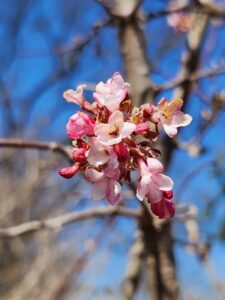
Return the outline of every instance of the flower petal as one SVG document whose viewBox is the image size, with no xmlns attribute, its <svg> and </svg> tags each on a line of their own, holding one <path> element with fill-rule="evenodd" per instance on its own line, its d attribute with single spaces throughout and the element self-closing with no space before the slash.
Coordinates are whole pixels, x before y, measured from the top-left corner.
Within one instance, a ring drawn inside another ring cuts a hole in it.
<svg viewBox="0 0 225 300">
<path fill-rule="evenodd" d="M 164 122 L 163 127 L 166 133 L 169 137 L 174 138 L 177 134 L 177 128 L 175 126 L 171 125 L 166 125 Z"/>
<path fill-rule="evenodd" d="M 162 200 L 163 194 L 164 193 L 160 190 L 158 188 L 152 181 L 149 185 L 148 193 L 147 193 L 146 197 L 147 197 L 149 202 L 152 203 L 158 202 Z"/>
<path fill-rule="evenodd" d="M 170 177 L 167 176 L 162 174 L 156 174 L 158 175 L 153 175 L 152 178 L 153 181 L 158 188 L 159 189 L 163 191 L 168 191 L 172 190 L 173 186 L 173 182 Z"/>
<path fill-rule="evenodd" d="M 89 144 L 90 148 L 86 153 L 87 161 L 91 164 L 96 166 L 104 164 L 109 160 L 109 155 L 107 151 L 107 148 L 100 143 L 99 143 L 97 138 L 93 137 L 89 139 Z"/>
<path fill-rule="evenodd" d="M 87 86 L 84 84 L 82 85 L 78 85 L 76 90 L 68 89 L 70 90 L 65 91 L 63 95 L 64 99 L 68 102 L 71 102 L 76 104 L 80 106 L 82 106 L 82 105 L 85 100 L 84 96 L 83 95 L 83 89 Z"/>
<path fill-rule="evenodd" d="M 107 152 L 103 150 L 104 151 L 97 151 L 94 149 L 89 149 L 86 156 L 87 156 L 87 161 L 92 165 L 97 166 L 105 164 L 109 159 L 109 156 Z"/>
<path fill-rule="evenodd" d="M 109 129 L 109 125 L 104 123 L 100 123 L 96 125 L 95 124 L 94 131 L 95 135 L 98 136 L 108 133 Z"/>
<path fill-rule="evenodd" d="M 120 183 L 112 179 L 109 179 L 107 185 L 106 197 L 108 201 L 111 205 L 115 205 L 120 199 L 121 188 Z"/>
<path fill-rule="evenodd" d="M 109 118 L 108 123 L 108 124 L 113 125 L 117 125 L 120 129 L 123 123 L 124 117 L 122 112 L 117 110 L 113 112 Z"/>
<path fill-rule="evenodd" d="M 182 106 L 183 106 L 183 100 L 179 98 L 177 99 L 176 99 L 170 102 L 168 102 L 167 110 L 171 113 L 169 114 L 174 114 L 176 112 L 180 111 Z"/>
<path fill-rule="evenodd" d="M 104 176 L 105 175 L 101 172 L 98 172 L 97 170 L 90 168 L 89 168 L 85 170 L 85 176 L 87 179 L 88 180 L 92 182 L 98 182 L 102 180 L 103 180 Z"/>
<path fill-rule="evenodd" d="M 138 171 L 139 170 L 141 176 L 145 176 L 143 175 L 149 174 L 149 169 L 145 162 L 143 161 L 145 160 L 140 159 L 138 162 L 139 167 Z"/>
<path fill-rule="evenodd" d="M 174 203 L 170 200 L 163 198 L 160 202 L 156 203 L 152 203 L 151 205 L 151 209 L 153 213 L 161 219 L 165 218 L 169 218 L 173 217 L 175 212 L 175 208 Z"/>
<path fill-rule="evenodd" d="M 128 122 L 124 122 L 122 126 L 121 131 L 120 133 L 123 138 L 128 137 L 131 133 L 135 131 L 136 127 L 136 125 L 132 123 Z"/>
<path fill-rule="evenodd" d="M 143 201 L 143 198 L 144 200 L 146 194 L 148 193 L 149 189 L 149 185 L 151 181 L 151 176 L 149 175 L 144 175 L 140 180 L 137 185 L 137 191 L 136 195 L 139 200 Z"/>
<path fill-rule="evenodd" d="M 162 163 L 158 160 L 153 158 L 148 158 L 147 161 L 148 168 L 151 173 L 156 174 L 161 173 L 163 171 L 163 167 Z"/>
<path fill-rule="evenodd" d="M 186 126 L 190 124 L 192 120 L 192 117 L 190 115 L 186 114 L 185 114 L 182 112 L 177 112 L 173 114 L 171 121 L 171 125 L 172 125 L 176 127 Z"/>
<path fill-rule="evenodd" d="M 102 180 L 102 181 L 94 183 L 92 187 L 92 194 L 93 200 L 95 200 L 104 199 L 106 196 L 107 184 L 107 180 Z"/>
</svg>

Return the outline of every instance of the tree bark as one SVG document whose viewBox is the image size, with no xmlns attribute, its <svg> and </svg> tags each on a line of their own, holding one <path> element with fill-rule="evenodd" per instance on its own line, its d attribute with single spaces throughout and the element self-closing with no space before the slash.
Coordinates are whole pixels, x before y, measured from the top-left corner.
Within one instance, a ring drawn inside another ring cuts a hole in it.
<svg viewBox="0 0 225 300">
<path fill-rule="evenodd" d="M 131 97 L 134 105 L 138 106 L 147 101 L 152 104 L 153 89 L 150 74 L 150 70 L 147 55 L 145 37 L 142 29 L 141 18 L 139 7 L 140 1 L 126 1 L 126 9 L 124 9 L 124 1 L 118 0 L 115 3 L 114 10 L 111 11 L 118 29 L 120 45 L 124 61 L 125 72 L 128 79 L 132 86 Z M 139 229 L 143 234 L 144 247 L 145 251 L 143 261 L 147 269 L 148 278 L 152 300 L 176 300 L 178 297 L 178 285 L 176 275 L 176 269 L 173 252 L 173 242 L 171 232 L 171 224 L 167 221 L 159 222 L 156 226 L 149 212 L 148 208 L 144 206 L 142 222 L 139 225 Z M 125 299 L 133 299 L 137 284 L 132 289 L 133 293 L 132 297 L 125 297 L 126 293 L 123 293 Z M 141 266 L 135 271 L 141 273 Z"/>
</svg>

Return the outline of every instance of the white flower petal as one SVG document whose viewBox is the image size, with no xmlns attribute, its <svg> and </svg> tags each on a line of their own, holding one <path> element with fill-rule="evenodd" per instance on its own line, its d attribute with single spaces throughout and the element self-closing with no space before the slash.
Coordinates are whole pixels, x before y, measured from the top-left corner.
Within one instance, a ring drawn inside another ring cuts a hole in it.
<svg viewBox="0 0 225 300">
<path fill-rule="evenodd" d="M 171 125 L 169 125 L 163 124 L 163 127 L 166 133 L 169 137 L 174 138 L 176 136 L 177 132 L 177 128 L 175 126 Z"/>
<path fill-rule="evenodd" d="M 132 123 L 128 122 L 124 122 L 122 126 L 121 131 L 120 133 L 123 138 L 128 137 L 131 133 L 135 131 L 136 127 L 136 125 Z"/>
<path fill-rule="evenodd" d="M 102 181 L 94 183 L 92 187 L 92 194 L 93 200 L 95 200 L 104 199 L 106 196 L 107 184 L 107 180 L 102 180 Z"/>
<path fill-rule="evenodd" d="M 137 191 L 136 195 L 139 200 L 143 201 L 143 200 L 145 196 L 148 192 L 149 191 L 149 187 L 151 180 L 151 176 L 149 175 L 144 175 L 140 180 L 137 185 Z"/>
<path fill-rule="evenodd" d="M 170 177 L 167 176 L 162 174 L 156 174 L 158 175 L 154 175 L 153 174 L 152 179 L 157 187 L 161 190 L 164 191 L 168 191 L 172 190 L 173 186 L 173 182 Z"/>
<path fill-rule="evenodd" d="M 110 179 L 109 181 L 108 179 L 107 189 L 106 193 L 107 193 L 106 197 L 108 201 L 111 205 L 115 205 L 120 199 L 121 188 L 120 183 L 114 180 Z"/>
<path fill-rule="evenodd" d="M 104 177 L 104 174 L 102 172 L 98 172 L 97 170 L 90 168 L 89 168 L 85 170 L 85 176 L 89 181 L 93 182 L 97 182 L 101 181 Z"/>
<path fill-rule="evenodd" d="M 115 125 L 119 127 L 119 129 L 120 129 L 123 123 L 124 117 L 123 118 L 123 113 L 121 111 L 117 110 L 116 111 L 115 110 L 109 118 L 108 123 L 109 124 L 111 125 L 109 126 L 115 126 Z"/>
<path fill-rule="evenodd" d="M 149 187 L 147 195 L 146 195 L 149 201 L 149 202 L 153 203 L 161 201 L 163 196 L 163 192 L 157 188 L 153 182 L 152 181 L 149 185 Z"/>
<path fill-rule="evenodd" d="M 178 127 L 182 127 L 186 126 L 190 124 L 192 120 L 192 117 L 190 115 L 186 114 L 185 114 L 182 112 L 177 112 L 173 114 L 171 122 L 172 125 Z"/>
<path fill-rule="evenodd" d="M 162 163 L 158 160 L 153 158 L 148 158 L 147 161 L 148 168 L 150 172 L 154 174 L 157 173 L 161 173 L 163 171 L 163 167 Z"/>
</svg>

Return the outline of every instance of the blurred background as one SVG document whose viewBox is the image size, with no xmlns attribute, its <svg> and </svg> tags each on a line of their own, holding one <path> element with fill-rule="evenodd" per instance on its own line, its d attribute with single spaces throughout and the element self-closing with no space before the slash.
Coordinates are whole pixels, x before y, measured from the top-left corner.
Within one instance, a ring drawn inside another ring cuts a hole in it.
<svg viewBox="0 0 225 300">
<path fill-rule="evenodd" d="M 66 181 L 58 175 L 57 170 L 69 164 L 68 158 L 57 151 L 23 148 L 7 147 L 7 141 L 28 141 L 55 142 L 65 146 L 71 145 L 64 128 L 69 118 L 79 108 L 64 101 L 62 95 L 65 90 L 83 83 L 87 84 L 86 96 L 90 99 L 97 82 L 107 80 L 116 71 L 121 72 L 131 83 L 137 98 L 136 103 L 158 101 L 164 96 L 171 100 L 178 96 L 185 100 L 185 111 L 193 116 L 193 121 L 189 127 L 181 130 L 176 143 L 171 144 L 164 136 L 163 150 L 166 155 L 167 172 L 175 181 L 175 200 L 177 204 L 177 213 L 172 222 L 160 224 L 153 220 L 148 230 L 142 228 L 135 217 L 111 216 L 75 222 L 52 230 L 40 230 L 11 237 L 0 233 L 0 300 L 42 300 L 131 299 L 207 299 L 225 299 L 225 131 L 224 127 L 225 71 L 225 1 L 174 1 L 146 1 L 42 0 L 9 0 L 0 2 L 0 154 L 0 228 L 6 228 L 34 220 L 44 220 L 68 213 L 109 206 L 105 201 L 92 202 L 90 186 L 80 175 Z M 150 258 L 163 265 L 161 251 L 170 251 L 172 282 L 164 274 L 168 270 L 157 270 L 159 283 L 152 283 Z M 123 189 L 123 206 L 139 210 L 140 205 L 130 187 L 125 185 Z M 139 86 L 147 84 L 147 93 L 136 91 L 135 82 Z M 153 253 L 146 243 L 157 245 Z M 168 285 L 171 291 L 159 294 Z M 167 244 L 168 231 L 171 238 Z M 168 226 L 166 234 L 162 229 Z"/>
</svg>

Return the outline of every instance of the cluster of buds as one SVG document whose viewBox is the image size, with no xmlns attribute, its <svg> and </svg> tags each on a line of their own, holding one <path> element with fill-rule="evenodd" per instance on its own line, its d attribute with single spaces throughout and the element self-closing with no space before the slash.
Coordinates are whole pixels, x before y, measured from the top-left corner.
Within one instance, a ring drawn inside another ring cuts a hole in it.
<svg viewBox="0 0 225 300">
<path fill-rule="evenodd" d="M 67 90 L 64 94 L 65 99 L 80 106 L 82 110 L 71 116 L 66 127 L 68 136 L 74 141 L 72 143 L 74 147 L 72 157 L 74 165 L 59 170 L 59 174 L 66 178 L 72 178 L 79 170 L 84 175 L 86 179 L 92 183 L 92 199 L 101 199 L 106 198 L 110 204 L 115 205 L 120 201 L 121 187 L 122 182 L 131 182 L 131 172 L 136 171 L 138 175 L 137 192 L 137 197 L 140 201 L 146 198 L 151 208 L 152 213 L 161 218 L 173 217 L 175 211 L 175 207 L 173 201 L 173 181 L 167 176 L 163 174 L 163 165 L 157 158 L 161 152 L 153 147 L 159 135 L 159 130 L 163 128 L 168 136 L 173 137 L 177 134 L 177 127 L 184 126 L 190 124 L 192 117 L 181 112 L 183 101 L 179 99 L 169 102 L 164 98 L 155 106 L 150 104 L 146 104 L 132 108 L 132 102 L 129 97 L 128 90 L 129 84 L 127 84 L 119 73 L 115 73 L 106 83 L 101 82 L 97 84 L 95 92 L 93 94 L 94 101 L 92 103 L 86 100 L 83 93 L 84 85 L 78 86 L 77 90 Z"/>
</svg>

